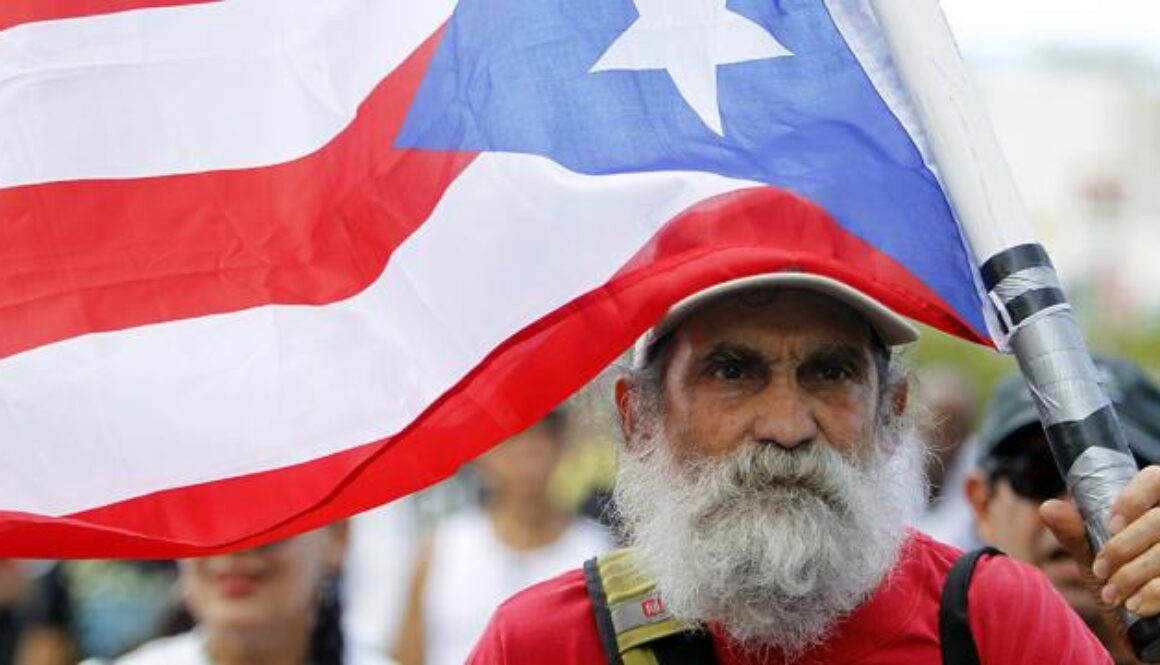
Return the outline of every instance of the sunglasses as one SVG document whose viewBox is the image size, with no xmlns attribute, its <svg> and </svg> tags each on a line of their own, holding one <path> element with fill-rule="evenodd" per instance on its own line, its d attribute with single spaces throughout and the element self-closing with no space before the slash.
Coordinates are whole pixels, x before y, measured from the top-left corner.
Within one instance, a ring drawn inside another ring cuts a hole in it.
<svg viewBox="0 0 1160 665">
<path fill-rule="evenodd" d="M 1021 497 L 1039 502 L 1058 497 L 1066 491 L 1066 486 L 1049 451 L 1043 450 L 1025 454 L 993 458 L 986 465 L 986 469 L 991 479 L 1005 478 L 1014 492 Z"/>
</svg>

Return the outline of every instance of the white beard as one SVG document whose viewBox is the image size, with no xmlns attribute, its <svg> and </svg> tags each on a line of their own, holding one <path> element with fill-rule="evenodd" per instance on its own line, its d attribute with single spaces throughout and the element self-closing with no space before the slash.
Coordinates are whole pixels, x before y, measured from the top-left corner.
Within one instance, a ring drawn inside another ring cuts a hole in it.
<svg viewBox="0 0 1160 665">
<path fill-rule="evenodd" d="M 684 622 L 719 622 L 747 651 L 776 648 L 792 659 L 824 640 L 834 624 L 866 600 L 894 565 L 907 532 L 925 502 L 924 447 L 908 427 L 882 426 L 875 442 L 855 460 L 845 458 L 826 443 L 814 443 L 789 451 L 770 444 L 747 444 L 725 458 L 675 462 L 663 434 L 633 443 L 633 452 L 622 453 L 615 494 L 619 514 L 638 553 L 641 570 L 653 578 L 670 614 Z"/>
</svg>

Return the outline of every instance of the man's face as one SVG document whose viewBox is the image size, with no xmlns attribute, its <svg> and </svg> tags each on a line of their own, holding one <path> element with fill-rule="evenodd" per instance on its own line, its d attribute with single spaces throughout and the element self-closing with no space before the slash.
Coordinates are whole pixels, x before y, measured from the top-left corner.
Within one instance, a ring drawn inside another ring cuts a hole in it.
<svg viewBox="0 0 1160 665">
<path fill-rule="evenodd" d="M 615 489 L 615 501 L 643 570 L 654 578 L 670 612 L 681 620 L 718 622 L 743 644 L 774 646 L 790 656 L 821 640 L 834 622 L 864 601 L 895 562 L 908 525 L 923 503 L 922 450 L 901 413 L 905 384 L 899 381 L 897 398 L 878 414 L 878 379 L 867 325 L 841 304 L 812 292 L 786 290 L 736 297 L 698 311 L 671 334 L 668 362 L 660 376 L 647 369 L 616 387 L 627 439 Z"/>
<path fill-rule="evenodd" d="M 722 456 L 746 442 L 762 442 L 790 449 L 809 443 L 824 443 L 849 456 L 872 436 L 879 395 L 878 377 L 870 347 L 871 334 L 868 325 L 848 308 L 827 297 L 801 290 L 781 290 L 734 297 L 700 311 L 674 332 L 672 355 L 664 380 L 664 428 L 676 458 Z"/>
<path fill-rule="evenodd" d="M 1038 508 L 1044 500 L 1060 496 L 1066 493 L 1049 451 L 1045 435 L 1039 427 L 1033 426 L 1019 431 L 1002 445 L 1010 454 L 997 459 L 989 478 L 981 474 L 968 481 L 968 493 L 975 508 L 981 537 L 1016 559 L 1035 566 L 1043 572 L 1077 612 L 1088 618 L 1094 617 L 1097 610 L 1094 599 L 1083 583 L 1078 565 L 1055 538 L 1039 516 Z"/>
</svg>

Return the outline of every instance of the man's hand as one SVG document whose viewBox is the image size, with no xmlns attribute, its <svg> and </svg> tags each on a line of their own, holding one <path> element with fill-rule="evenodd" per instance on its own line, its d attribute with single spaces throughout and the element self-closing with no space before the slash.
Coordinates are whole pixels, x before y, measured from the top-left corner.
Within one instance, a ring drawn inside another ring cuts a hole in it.
<svg viewBox="0 0 1160 665">
<path fill-rule="evenodd" d="M 1114 500 L 1107 528 L 1111 538 L 1094 559 L 1079 512 L 1071 501 L 1049 500 L 1040 507 L 1040 515 L 1062 545 L 1067 548 L 1093 583 L 1093 590 L 1104 606 L 1122 605 L 1135 614 L 1146 617 L 1160 614 L 1160 466 L 1150 466 L 1141 470 Z"/>
</svg>

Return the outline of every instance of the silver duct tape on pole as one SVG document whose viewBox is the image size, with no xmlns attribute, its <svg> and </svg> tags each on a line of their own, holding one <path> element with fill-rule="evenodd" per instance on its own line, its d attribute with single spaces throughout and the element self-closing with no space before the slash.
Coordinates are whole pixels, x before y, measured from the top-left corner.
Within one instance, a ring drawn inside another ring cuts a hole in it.
<svg viewBox="0 0 1160 665">
<path fill-rule="evenodd" d="M 1061 345 L 1059 341 L 1045 342 L 1045 338 L 1058 339 L 1074 336 L 1078 339 L 1078 327 L 1069 310 L 1056 311 L 1028 322 L 1014 331 L 1011 341 L 1044 427 L 1052 452 L 1092 536 L 1095 551 L 1108 541 L 1106 527 L 1113 499 L 1139 470 L 1124 438 L 1114 409 L 1100 386 L 1096 370 L 1083 346 Z"/>
<path fill-rule="evenodd" d="M 1093 506 L 1091 523 L 1098 525 L 1106 525 L 1110 516 L 1110 505 L 1118 493 L 1132 478 L 1136 472 L 1136 465 L 1130 455 L 1126 461 L 1123 452 L 1093 446 L 1084 451 L 1072 464 L 1066 475 L 1067 485 L 1075 496 L 1086 496 L 1085 504 Z M 1088 528 L 1093 540 L 1100 548 L 1108 539 L 1108 534 L 1102 529 Z"/>
<path fill-rule="evenodd" d="M 1043 424 L 1054 457 L 1085 522 L 1094 551 L 1098 551 L 1110 538 L 1107 528 L 1112 502 L 1138 471 L 1112 405 L 1100 383 L 1098 375 L 1046 252 L 1037 243 L 1013 247 L 989 259 L 980 269 L 990 298 L 997 308 Z M 1121 608 L 1119 614 L 1131 631 L 1140 618 Z M 1160 654 L 1141 654 L 1152 659 Z"/>
<path fill-rule="evenodd" d="M 893 62 L 913 104 L 901 118 L 917 118 L 926 135 L 924 158 L 929 157 L 939 180 L 948 193 L 971 258 L 982 262 L 980 292 L 995 306 L 987 309 L 988 327 L 997 346 L 1015 352 L 1043 420 L 1052 451 L 1076 499 L 1097 549 L 1106 539 L 1106 515 L 1111 499 L 1136 470 L 1115 414 L 1102 391 L 1075 322 L 1046 253 L 1037 243 L 1028 215 L 990 124 L 980 97 L 976 93 L 937 0 L 841 0 L 856 4 L 868 1 L 879 24 Z M 1133 647 L 1142 659 L 1160 663 L 1160 617 L 1139 620 L 1125 614 Z"/>
</svg>

